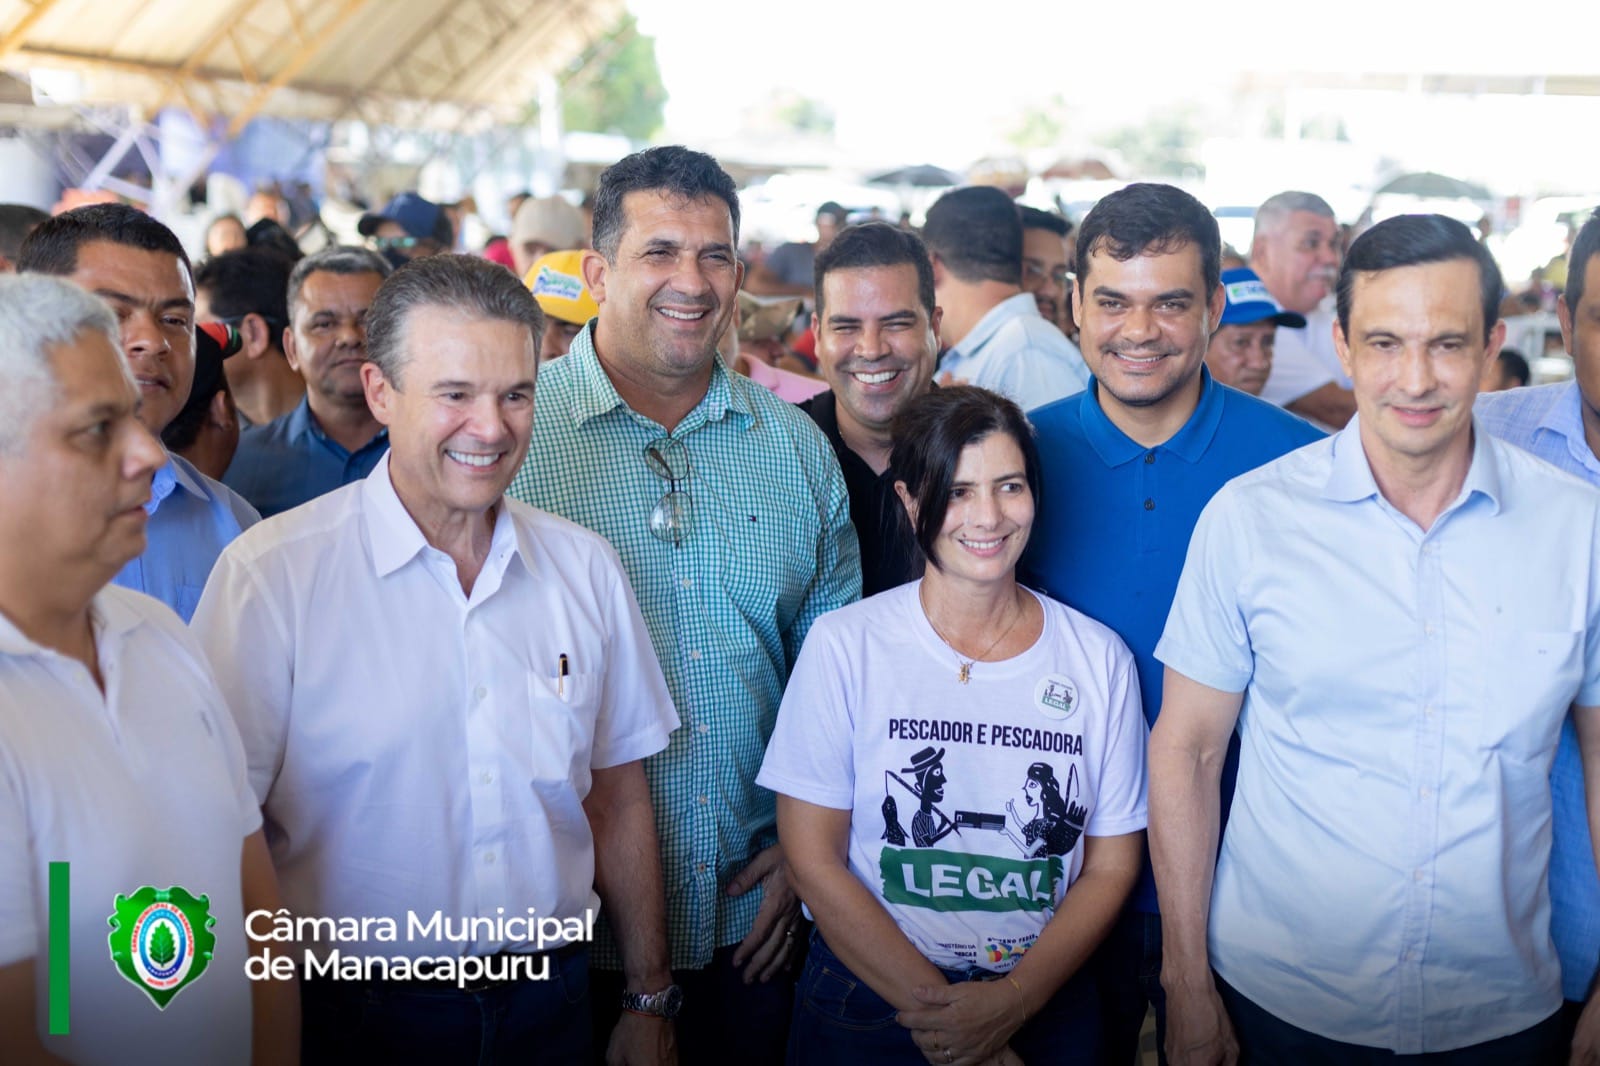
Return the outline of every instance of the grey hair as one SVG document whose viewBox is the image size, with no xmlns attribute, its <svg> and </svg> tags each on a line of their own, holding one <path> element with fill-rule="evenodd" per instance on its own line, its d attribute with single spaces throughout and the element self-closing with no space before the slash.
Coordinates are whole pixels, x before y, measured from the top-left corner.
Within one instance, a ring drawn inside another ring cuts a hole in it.
<svg viewBox="0 0 1600 1066">
<path fill-rule="evenodd" d="M 393 272 L 389 262 L 372 250 L 354 246 L 338 245 L 323 249 L 298 261 L 290 274 L 287 287 L 286 308 L 292 322 L 300 292 L 307 277 L 314 272 L 326 272 L 345 276 L 373 273 L 385 279 Z"/>
<path fill-rule="evenodd" d="M 1272 195 L 1258 207 L 1254 219 L 1253 241 L 1264 235 L 1277 232 L 1292 213 L 1304 212 L 1336 220 L 1336 214 L 1327 201 L 1313 193 L 1291 190 Z"/>
<path fill-rule="evenodd" d="M 14 455 L 19 453 L 36 417 L 57 399 L 58 385 L 51 363 L 52 349 L 75 341 L 84 333 L 94 331 L 104 335 L 115 351 L 121 352 L 119 329 L 115 315 L 102 300 L 62 278 L 42 274 L 0 275 L 0 455 Z"/>
<path fill-rule="evenodd" d="M 421 305 L 448 308 L 472 317 L 513 322 L 526 328 L 533 342 L 536 362 L 546 320 L 529 289 L 510 271 L 501 265 L 475 256 L 445 254 L 413 259 L 391 275 L 378 292 L 367 314 L 367 356 L 390 383 L 398 386 L 405 361 L 405 327 L 410 312 Z"/>
</svg>

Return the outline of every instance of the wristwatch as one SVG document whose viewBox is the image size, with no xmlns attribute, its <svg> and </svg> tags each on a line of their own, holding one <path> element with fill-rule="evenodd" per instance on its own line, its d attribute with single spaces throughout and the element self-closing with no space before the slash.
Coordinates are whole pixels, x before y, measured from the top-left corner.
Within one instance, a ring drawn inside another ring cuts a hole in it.
<svg viewBox="0 0 1600 1066">
<path fill-rule="evenodd" d="M 624 992 L 622 998 L 623 1009 L 634 1013 L 655 1016 L 670 1020 L 676 1017 L 681 1009 L 683 1000 L 683 993 L 680 987 L 673 983 L 660 991 L 649 994 Z"/>
</svg>

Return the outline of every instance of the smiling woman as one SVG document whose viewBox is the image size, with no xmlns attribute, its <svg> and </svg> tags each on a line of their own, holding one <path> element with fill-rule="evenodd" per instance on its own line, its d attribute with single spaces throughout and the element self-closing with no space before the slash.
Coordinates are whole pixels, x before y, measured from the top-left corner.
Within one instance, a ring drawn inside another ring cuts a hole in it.
<svg viewBox="0 0 1600 1066">
<path fill-rule="evenodd" d="M 1014 571 L 1035 521 L 1040 466 L 1031 428 L 1014 403 L 984 389 L 950 386 L 914 400 L 894 421 L 892 467 L 907 522 L 928 565 L 924 577 L 818 619 L 798 658 L 758 782 L 778 793 L 779 832 L 796 886 L 818 924 L 796 1003 L 808 1016 L 791 1029 L 789 1063 L 883 1063 L 1098 1062 L 1100 1043 L 1093 985 L 1080 970 L 1133 886 L 1141 856 L 1145 731 L 1131 655 L 1110 629 L 1017 584 Z"/>
</svg>

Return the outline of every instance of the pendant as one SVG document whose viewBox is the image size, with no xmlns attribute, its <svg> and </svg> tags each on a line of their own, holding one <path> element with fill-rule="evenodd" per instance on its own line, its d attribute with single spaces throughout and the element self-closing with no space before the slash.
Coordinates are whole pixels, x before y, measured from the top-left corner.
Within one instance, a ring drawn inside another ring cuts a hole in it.
<svg viewBox="0 0 1600 1066">
<path fill-rule="evenodd" d="M 970 679 L 970 672 L 974 662 L 966 661 L 961 661 L 958 674 L 958 682 L 964 685 L 968 684 Z"/>
</svg>

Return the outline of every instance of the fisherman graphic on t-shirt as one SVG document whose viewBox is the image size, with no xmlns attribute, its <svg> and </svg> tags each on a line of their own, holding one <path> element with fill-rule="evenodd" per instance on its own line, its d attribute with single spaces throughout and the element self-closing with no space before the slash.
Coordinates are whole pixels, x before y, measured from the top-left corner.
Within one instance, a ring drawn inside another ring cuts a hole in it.
<svg viewBox="0 0 1600 1066">
<path fill-rule="evenodd" d="M 944 748 L 935 749 L 930 745 L 913 755 L 910 766 L 902 768 L 901 773 L 915 774 L 915 791 L 921 804 L 911 823 L 913 844 L 918 847 L 930 847 L 953 831 L 955 826 L 946 815 L 934 805 L 943 799 L 946 779 L 943 767 Z"/>
</svg>

